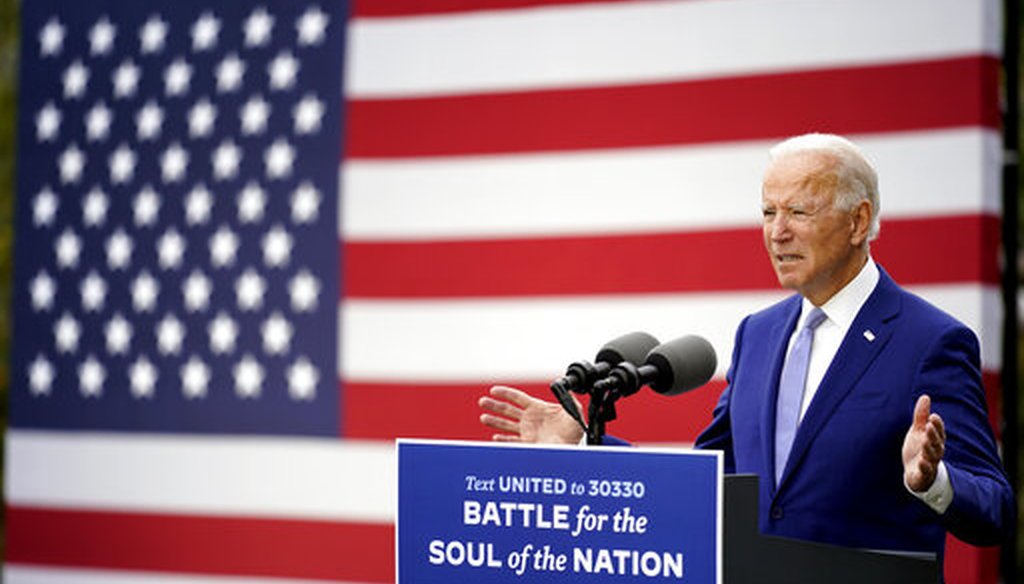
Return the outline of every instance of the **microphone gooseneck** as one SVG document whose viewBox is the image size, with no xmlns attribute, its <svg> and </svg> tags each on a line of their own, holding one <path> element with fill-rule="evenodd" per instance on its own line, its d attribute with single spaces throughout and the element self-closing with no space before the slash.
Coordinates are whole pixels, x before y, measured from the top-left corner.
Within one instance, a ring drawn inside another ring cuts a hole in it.
<svg viewBox="0 0 1024 584">
<path fill-rule="evenodd" d="M 638 331 L 622 335 L 606 343 L 596 355 L 595 362 L 581 361 L 573 363 L 568 367 L 565 375 L 553 381 L 550 386 L 551 391 L 566 412 L 587 432 L 588 427 L 569 392 L 589 394 L 594 384 L 607 376 L 614 366 L 623 363 L 640 363 L 651 350 L 658 345 L 659 341 L 648 333 Z"/>
</svg>

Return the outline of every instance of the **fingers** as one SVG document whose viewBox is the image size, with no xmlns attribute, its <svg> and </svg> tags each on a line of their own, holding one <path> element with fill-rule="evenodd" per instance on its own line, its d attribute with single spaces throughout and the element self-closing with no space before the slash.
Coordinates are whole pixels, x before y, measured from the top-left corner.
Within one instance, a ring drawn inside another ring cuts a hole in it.
<svg viewBox="0 0 1024 584">
<path fill-rule="evenodd" d="M 509 386 L 495 385 L 490 388 L 489 392 L 491 396 L 498 399 L 510 402 L 521 407 L 525 407 L 537 399 L 523 391 Z"/>
<path fill-rule="evenodd" d="M 913 417 L 913 427 L 916 429 L 924 429 L 930 414 L 930 397 L 926 394 L 920 396 L 915 405 Z"/>
<path fill-rule="evenodd" d="M 937 473 L 937 465 L 927 462 L 922 457 L 914 467 L 909 470 L 906 479 L 907 484 L 915 491 L 920 492 L 926 491 L 934 481 Z"/>
<path fill-rule="evenodd" d="M 480 421 L 483 425 L 499 432 L 492 435 L 492 440 L 498 442 L 521 442 L 519 420 L 523 417 L 525 407 L 536 400 L 521 390 L 505 386 L 494 386 L 489 391 L 490 395 L 481 397 L 478 401 L 480 407 L 490 413 L 484 413 L 480 415 Z"/>
<path fill-rule="evenodd" d="M 480 419 L 482 424 L 490 428 L 504 432 L 508 432 L 518 434 L 519 430 L 518 423 L 508 419 L 501 417 L 488 414 L 481 414 Z"/>
<path fill-rule="evenodd" d="M 521 419 L 523 411 L 522 409 L 504 401 L 500 401 L 487 396 L 482 396 L 478 402 L 481 408 L 490 412 L 503 416 L 517 420 Z"/>
<path fill-rule="evenodd" d="M 926 441 L 923 447 L 923 451 L 926 458 L 931 462 L 937 463 L 944 456 L 945 448 L 945 434 L 941 419 L 937 414 L 931 414 L 925 428 Z"/>
<path fill-rule="evenodd" d="M 936 427 L 940 439 L 944 444 L 946 440 L 946 433 L 943 420 L 938 414 L 932 413 L 929 417 L 930 424 Z"/>
</svg>

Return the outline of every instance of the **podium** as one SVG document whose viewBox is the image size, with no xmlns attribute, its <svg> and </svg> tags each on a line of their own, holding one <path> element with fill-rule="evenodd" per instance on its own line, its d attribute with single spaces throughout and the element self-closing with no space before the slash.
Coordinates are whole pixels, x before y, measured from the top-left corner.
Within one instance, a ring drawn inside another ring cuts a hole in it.
<svg viewBox="0 0 1024 584">
<path fill-rule="evenodd" d="M 725 499 L 723 576 L 724 584 L 814 584 L 824 582 L 831 584 L 933 584 L 940 581 L 941 567 L 934 554 L 878 551 L 848 548 L 760 534 L 758 530 L 758 477 L 754 475 L 726 475 L 724 482 L 724 495 Z"/>
<path fill-rule="evenodd" d="M 397 584 L 449 584 L 453 582 L 554 584 L 585 581 L 592 584 L 673 582 L 700 584 L 798 584 L 827 582 L 831 584 L 933 584 L 941 581 L 941 569 L 934 555 L 863 550 L 763 535 L 758 530 L 758 478 L 753 475 L 724 475 L 721 452 L 596 446 L 587 448 L 432 441 L 398 440 L 398 500 L 396 528 Z"/>
</svg>

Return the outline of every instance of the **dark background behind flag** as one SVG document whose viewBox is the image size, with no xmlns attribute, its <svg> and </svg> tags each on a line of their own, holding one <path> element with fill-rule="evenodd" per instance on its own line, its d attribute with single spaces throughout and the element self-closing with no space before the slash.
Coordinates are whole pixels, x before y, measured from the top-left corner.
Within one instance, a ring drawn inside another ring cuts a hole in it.
<svg viewBox="0 0 1024 584">
<path fill-rule="evenodd" d="M 486 438 L 476 421 L 475 397 L 491 382 L 518 383 L 541 395 L 560 368 L 627 330 L 645 329 L 665 339 L 692 332 L 709 337 L 724 362 L 711 386 L 672 401 L 649 394 L 623 406 L 614 430 L 646 444 L 690 442 L 706 421 L 721 385 L 735 327 L 742 315 L 783 296 L 760 249 L 757 189 L 767 146 L 787 135 L 816 130 L 848 134 L 862 145 L 881 171 L 883 229 L 872 253 L 895 278 L 957 316 L 979 333 L 993 424 L 999 428 L 1002 303 L 1000 299 L 1001 150 L 999 84 L 1002 25 L 1000 6 L 994 1 L 805 2 L 778 0 L 651 2 L 511 1 L 227 3 L 194 1 L 156 9 L 134 3 L 37 1 L 22 4 L 13 333 L 5 487 L 8 518 L 5 575 L 11 582 L 162 581 L 205 582 L 233 576 L 386 583 L 393 575 L 393 437 Z M 951 542 L 947 578 L 960 582 L 995 582 L 994 553 Z"/>
</svg>

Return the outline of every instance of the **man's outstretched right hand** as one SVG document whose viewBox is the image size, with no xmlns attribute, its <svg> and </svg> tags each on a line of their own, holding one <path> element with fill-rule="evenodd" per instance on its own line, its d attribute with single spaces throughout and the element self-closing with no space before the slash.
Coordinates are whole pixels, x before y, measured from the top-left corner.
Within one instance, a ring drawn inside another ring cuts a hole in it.
<svg viewBox="0 0 1024 584">
<path fill-rule="evenodd" d="M 479 405 L 486 411 L 479 417 L 482 424 L 497 431 L 492 437 L 494 441 L 535 443 L 579 444 L 584 436 L 583 428 L 557 403 L 541 400 L 515 388 L 500 385 L 491 387 L 488 395 L 480 398 Z M 576 402 L 577 411 L 581 409 L 580 404 Z"/>
</svg>

